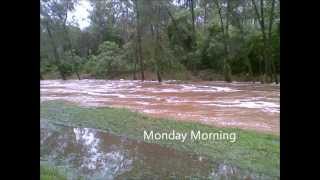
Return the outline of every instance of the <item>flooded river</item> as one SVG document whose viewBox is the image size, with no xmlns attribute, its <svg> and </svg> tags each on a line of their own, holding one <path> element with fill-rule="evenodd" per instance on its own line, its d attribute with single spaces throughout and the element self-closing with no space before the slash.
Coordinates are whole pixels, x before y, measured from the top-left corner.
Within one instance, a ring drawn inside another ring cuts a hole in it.
<svg viewBox="0 0 320 180">
<path fill-rule="evenodd" d="M 147 81 L 143 82 L 139 81 L 125 80 L 114 81 L 108 80 L 69 80 L 65 81 L 57 80 L 45 80 L 41 82 L 41 101 L 52 100 L 65 100 L 76 103 L 82 106 L 96 106 L 124 107 L 157 117 L 161 117 L 172 118 L 183 121 L 195 121 L 206 124 L 222 127 L 233 127 L 271 133 L 275 134 L 279 134 L 279 126 L 280 122 L 279 118 L 280 110 L 280 86 L 267 84 L 210 82 L 195 82 L 183 83 L 175 81 L 166 81 L 162 83 Z"/>
<path fill-rule="evenodd" d="M 52 124 L 46 121 L 41 121 L 41 160 L 47 162 L 53 163 L 57 167 L 61 167 L 67 171 L 68 179 L 77 179 L 80 177 L 87 179 L 99 179 L 103 180 L 114 179 L 270 179 L 267 177 L 251 173 L 245 170 L 240 170 L 236 167 L 222 163 L 218 163 L 211 161 L 205 157 L 181 152 L 155 144 L 149 144 L 140 141 L 130 140 L 125 137 L 117 136 L 97 130 L 88 128 L 76 128 Z"/>
</svg>

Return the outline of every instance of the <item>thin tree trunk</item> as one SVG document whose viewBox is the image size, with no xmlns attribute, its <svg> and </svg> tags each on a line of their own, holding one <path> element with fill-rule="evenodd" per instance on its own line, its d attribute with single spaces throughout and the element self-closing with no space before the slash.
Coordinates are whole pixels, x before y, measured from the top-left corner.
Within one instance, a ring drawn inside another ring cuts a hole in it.
<svg viewBox="0 0 320 180">
<path fill-rule="evenodd" d="M 78 80 L 81 80 L 80 76 L 77 70 L 75 70 L 75 72 L 77 76 Z"/>
<path fill-rule="evenodd" d="M 144 66 L 142 54 L 141 39 L 141 34 L 140 19 L 140 15 L 139 11 L 138 0 L 135 0 L 136 8 L 137 23 L 136 27 L 137 35 L 138 51 L 139 62 L 140 66 L 141 79 L 143 82 L 145 78 L 144 75 Z"/>
<path fill-rule="evenodd" d="M 160 34 L 159 30 L 160 18 L 160 5 L 158 5 L 157 8 L 157 13 L 158 11 L 157 15 L 158 19 L 157 17 L 157 23 L 155 27 L 156 29 L 156 43 L 155 52 L 156 66 L 157 76 L 158 82 L 162 82 L 161 74 L 160 69 L 161 71 L 160 52 L 161 54 L 160 49 Z"/>
<path fill-rule="evenodd" d="M 231 9 L 230 8 L 230 0 L 227 0 L 227 7 L 226 16 L 226 20 L 225 27 L 226 25 L 225 31 L 225 35 L 227 43 L 225 44 L 227 44 L 228 52 L 230 52 L 229 49 L 228 44 L 229 46 L 229 29 L 230 13 Z"/>
<path fill-rule="evenodd" d="M 272 45 L 272 29 L 274 17 L 275 0 L 272 0 L 271 9 L 269 21 L 269 24 L 268 37 L 270 48 Z M 276 84 L 278 84 L 277 71 L 276 73 L 275 62 L 274 61 L 270 62 L 271 64 L 271 73 L 273 77 L 274 75 L 273 79 L 275 80 Z"/>
<path fill-rule="evenodd" d="M 135 45 L 135 54 L 134 69 L 133 76 L 133 80 L 137 80 L 136 71 L 137 73 L 137 64 L 139 60 L 138 57 L 138 53 L 137 42 Z"/>
<path fill-rule="evenodd" d="M 129 32 L 128 27 L 129 29 L 128 23 L 129 15 L 128 8 L 126 5 L 126 15 L 125 28 L 126 38 L 126 42 L 130 41 L 129 40 Z"/>
<path fill-rule="evenodd" d="M 226 56 L 228 53 L 227 43 L 226 40 L 225 31 L 223 19 L 222 15 L 221 8 L 218 1 L 216 0 L 215 1 L 216 5 L 218 9 L 218 11 L 220 22 L 221 29 L 223 36 L 224 49 Z"/>
<path fill-rule="evenodd" d="M 273 23 L 274 17 L 273 19 L 274 15 L 274 10 L 275 4 L 275 0 L 272 0 L 271 9 L 269 21 L 269 26 L 268 35 L 268 39 L 271 40 L 272 36 L 272 29 Z"/>
<path fill-rule="evenodd" d="M 205 3 L 204 6 L 204 26 L 207 25 L 208 14 L 207 10 L 208 12 L 207 7 L 207 0 L 205 0 L 204 3 Z"/>
<path fill-rule="evenodd" d="M 204 27 L 207 23 L 207 15 L 208 17 L 207 12 L 207 7 L 205 7 L 204 12 Z"/>
<path fill-rule="evenodd" d="M 267 37 L 266 39 L 266 35 L 265 28 L 264 13 L 264 0 L 260 0 L 260 6 L 261 18 L 260 16 L 261 20 L 261 24 L 260 22 L 261 26 L 261 30 L 263 35 L 263 39 L 266 44 Z"/>
<path fill-rule="evenodd" d="M 193 35 L 195 38 L 195 22 L 194 7 L 194 1 L 193 0 L 189 0 L 189 4 L 192 18 L 192 27 Z"/>
</svg>

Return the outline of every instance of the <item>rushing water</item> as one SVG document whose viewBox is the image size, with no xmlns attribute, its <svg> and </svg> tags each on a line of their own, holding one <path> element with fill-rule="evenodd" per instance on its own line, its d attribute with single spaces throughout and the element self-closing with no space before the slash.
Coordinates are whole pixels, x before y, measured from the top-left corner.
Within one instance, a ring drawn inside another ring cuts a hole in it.
<svg viewBox="0 0 320 180">
<path fill-rule="evenodd" d="M 244 83 L 204 82 L 181 83 L 176 81 L 167 81 L 160 83 L 148 81 L 144 82 L 127 80 L 114 81 L 108 80 L 69 80 L 65 81 L 57 80 L 46 80 L 41 82 L 41 101 L 52 100 L 65 100 L 73 102 L 83 106 L 101 106 L 124 107 L 158 117 L 167 117 L 179 120 L 197 121 L 203 123 L 223 127 L 234 127 L 272 133 L 279 134 L 279 130 L 280 98 L 279 85 Z"/>
<path fill-rule="evenodd" d="M 42 161 L 48 161 L 58 167 L 62 167 L 63 169 L 67 169 L 68 179 L 77 179 L 80 177 L 87 179 L 99 179 L 103 180 L 114 179 L 186 179 L 194 178 L 199 179 L 270 179 L 264 176 L 255 174 L 245 170 L 240 170 L 237 168 L 224 163 L 218 163 L 211 161 L 205 157 L 178 151 L 155 144 L 149 144 L 144 142 L 132 140 L 93 129 L 87 128 L 77 128 L 55 125 L 45 121 L 41 121 L 41 157 Z"/>
</svg>

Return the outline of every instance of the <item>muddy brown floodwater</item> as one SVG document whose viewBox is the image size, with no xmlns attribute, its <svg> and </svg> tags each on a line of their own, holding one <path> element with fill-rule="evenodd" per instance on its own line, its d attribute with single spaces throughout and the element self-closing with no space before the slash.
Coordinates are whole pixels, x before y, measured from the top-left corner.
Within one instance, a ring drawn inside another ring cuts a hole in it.
<svg viewBox="0 0 320 180">
<path fill-rule="evenodd" d="M 59 80 L 45 80 L 41 82 L 41 101 L 54 100 L 65 100 L 73 102 L 83 106 L 97 106 L 124 107 L 157 117 L 173 118 L 183 121 L 194 121 L 220 127 L 233 127 L 271 133 L 275 134 L 279 134 L 279 126 L 280 122 L 279 118 L 280 110 L 280 85 L 252 83 L 244 83 L 236 82 L 232 83 L 216 82 L 190 82 L 166 81 L 162 83 L 147 81 L 143 82 L 139 81 L 125 80 L 114 81 L 112 80 L 69 80 L 65 81 Z"/>
<path fill-rule="evenodd" d="M 49 162 L 57 167 L 60 167 L 66 171 L 68 179 L 79 179 L 79 177 L 92 180 L 127 179 L 273 179 L 261 174 L 257 174 L 223 163 L 214 162 L 203 156 L 196 155 L 178 151 L 155 144 L 149 144 L 142 141 L 129 140 L 126 137 L 116 136 L 106 132 L 88 128 L 79 128 L 56 125 L 45 121 L 41 121 L 41 158 L 42 162 Z"/>
</svg>

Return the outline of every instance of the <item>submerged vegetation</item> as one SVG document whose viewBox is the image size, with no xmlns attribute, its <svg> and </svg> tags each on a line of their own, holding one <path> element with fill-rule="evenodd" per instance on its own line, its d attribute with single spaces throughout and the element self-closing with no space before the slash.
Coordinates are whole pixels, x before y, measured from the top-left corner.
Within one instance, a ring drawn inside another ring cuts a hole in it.
<svg viewBox="0 0 320 180">
<path fill-rule="evenodd" d="M 280 1 L 276 0 L 163 0 L 89 0 L 91 8 L 89 17 L 90 25 L 82 29 L 79 28 L 76 22 L 68 20 L 70 15 L 78 6 L 80 0 L 41 0 L 41 24 L 40 28 L 41 42 L 41 79 L 50 78 L 60 78 L 65 79 L 73 77 L 82 78 L 100 78 L 107 79 L 123 77 L 140 80 L 157 78 L 161 82 L 163 78 L 172 79 L 188 79 L 193 78 L 209 80 L 220 80 L 231 81 L 235 79 L 248 80 L 246 81 L 258 80 L 262 82 L 279 82 L 280 62 L 279 42 L 280 32 Z"/>
<path fill-rule="evenodd" d="M 144 131 L 167 132 L 174 130 L 178 132 L 190 132 L 191 130 L 205 132 L 217 132 L 222 131 L 227 133 L 235 132 L 238 138 L 236 142 L 232 143 L 228 141 L 192 141 L 188 138 L 185 142 L 165 140 L 157 141 L 148 141 L 148 143 L 157 143 L 163 146 L 173 148 L 182 151 L 192 152 L 197 154 L 206 156 L 215 161 L 231 164 L 237 166 L 242 169 L 246 169 L 257 173 L 261 173 L 275 178 L 279 177 L 280 155 L 280 151 L 279 136 L 237 129 L 227 128 L 218 128 L 211 126 L 199 124 L 191 122 L 179 122 L 174 120 L 160 119 L 148 117 L 141 114 L 124 109 L 110 108 L 87 108 L 81 107 L 60 101 L 50 101 L 41 103 L 41 121 L 48 121 L 53 123 L 76 127 L 86 127 L 100 129 L 116 135 L 125 136 L 131 139 L 144 141 L 143 135 Z"/>
</svg>

